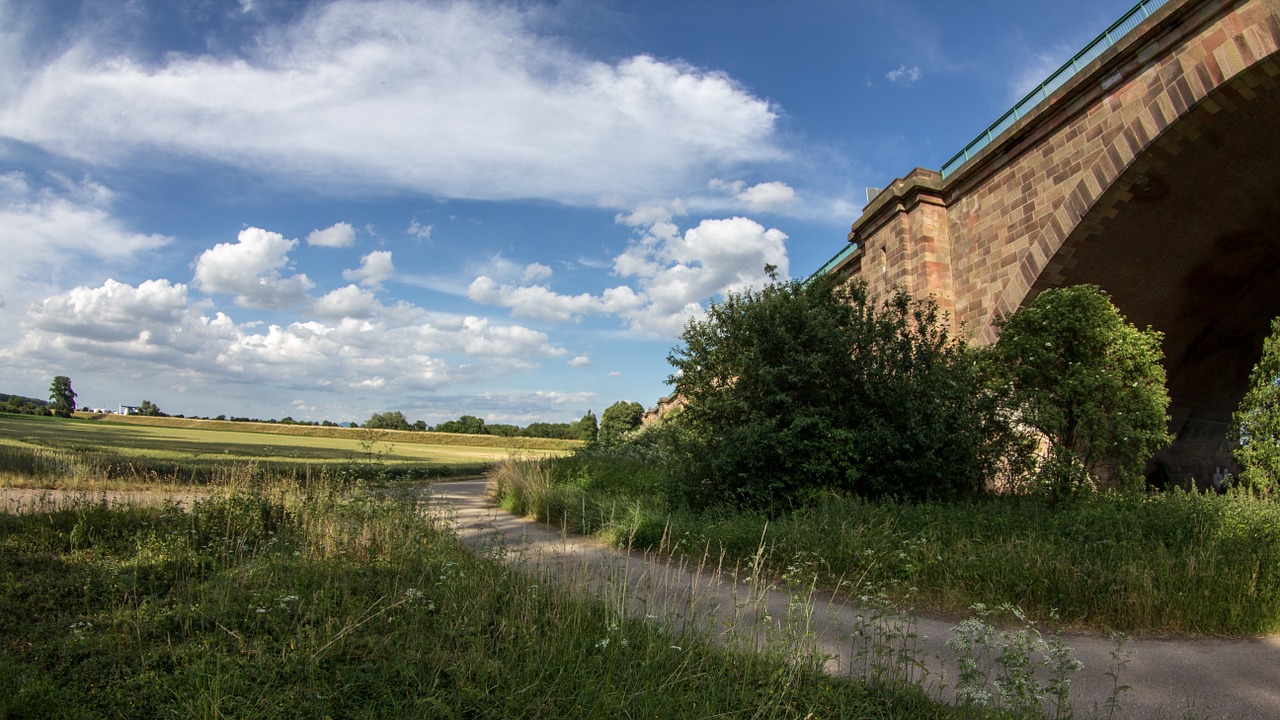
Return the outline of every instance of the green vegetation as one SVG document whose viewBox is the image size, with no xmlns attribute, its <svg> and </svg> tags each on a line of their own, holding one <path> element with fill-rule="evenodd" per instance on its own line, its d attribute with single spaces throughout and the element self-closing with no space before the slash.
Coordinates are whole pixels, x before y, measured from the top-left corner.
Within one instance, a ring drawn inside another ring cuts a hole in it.
<svg viewBox="0 0 1280 720">
<path fill-rule="evenodd" d="M 1095 286 L 1084 285 L 1045 290 L 1029 305 L 999 323 L 1000 338 L 990 351 L 993 371 L 1012 391 L 1011 405 L 1021 426 L 1032 430 L 1049 449 L 1036 477 L 1054 496 L 1062 496 L 1081 486 L 1092 487 L 1104 478 L 1120 485 L 1139 485 L 1146 460 L 1171 441 L 1167 431 L 1169 398 L 1165 385 L 1160 333 L 1149 328 L 1141 332 L 1122 317 L 1105 293 Z"/>
<path fill-rule="evenodd" d="M 729 295 L 722 303 L 713 304 L 704 320 L 691 320 L 670 359 L 677 372 L 672 379 L 687 402 L 678 421 L 685 429 L 680 461 L 672 468 L 688 492 L 687 501 L 697 509 L 721 503 L 775 511 L 803 502 L 809 493 L 824 490 L 909 499 L 946 498 L 979 493 L 1017 453 L 1017 439 L 995 395 L 986 391 L 974 353 L 948 332 L 943 318 L 933 303 L 914 301 L 900 291 L 880 305 L 872 301 L 861 284 L 842 284 L 825 276 L 804 282 L 775 283 L 761 290 Z"/>
<path fill-rule="evenodd" d="M 873 588 L 896 601 L 946 615 L 963 615 L 973 603 L 1018 605 L 1031 618 L 1045 623 L 1058 616 L 1065 625 L 1101 631 L 1248 635 L 1280 631 L 1280 504 L 1257 501 L 1243 494 L 1103 492 L 1080 494 L 1055 502 L 1043 495 L 1004 495 L 920 504 L 827 494 L 789 512 L 773 515 L 722 507 L 700 512 L 666 502 L 660 490 L 669 479 L 662 463 L 641 450 L 582 453 L 564 459 L 506 461 L 496 470 L 494 492 L 506 509 L 578 532 L 592 534 L 616 546 L 664 550 L 688 558 L 723 557 L 726 564 L 761 562 L 770 576 L 780 578 L 800 567 L 816 577 L 819 586 L 859 598 Z"/>
<path fill-rule="evenodd" d="M 639 402 L 618 401 L 607 408 L 602 415 L 599 424 L 598 441 L 603 444 L 615 444 L 621 441 L 626 433 L 633 431 L 641 426 L 645 408 Z"/>
<path fill-rule="evenodd" d="M 212 717 L 427 717 L 510 718 L 520 717 L 805 718 L 809 717 L 958 718 L 998 717 L 995 713 L 941 706 L 915 688 L 872 687 L 823 675 L 815 657 L 712 647 L 697 630 L 667 631 L 661 623 L 629 617 L 620 607 L 539 584 L 504 567 L 499 556 L 476 557 L 410 504 L 372 498 L 322 480 L 301 484 L 291 477 L 269 482 L 257 492 L 231 491 L 196 503 L 190 511 L 82 505 L 24 515 L 0 515 L 0 716 L 13 718 Z"/>
<path fill-rule="evenodd" d="M 1234 455 L 1242 468 L 1239 478 L 1240 483 L 1255 493 L 1274 494 L 1280 482 L 1280 318 L 1274 318 L 1271 324 L 1271 334 L 1264 342 L 1262 356 L 1251 372 L 1248 390 L 1233 418 L 1240 444 Z"/>
<path fill-rule="evenodd" d="M 58 375 L 53 378 L 50 389 L 50 404 L 54 414 L 62 418 L 70 417 L 76 408 L 76 394 L 72 387 L 70 377 L 63 375 Z"/>
<path fill-rule="evenodd" d="M 496 474 L 495 494 L 506 507 L 616 543 L 766 566 L 776 578 L 803 566 L 826 588 L 842 593 L 851 581 L 859 598 L 869 586 L 895 600 L 947 614 L 963 613 L 973 603 L 1018 606 L 1031 618 L 1100 630 L 1248 635 L 1280 631 L 1280 505 L 1238 493 L 1220 497 L 1178 491 L 1148 495 L 1135 480 L 1144 462 L 1166 441 L 1166 393 L 1157 333 L 1130 326 L 1096 287 L 1047 291 L 1028 307 L 1004 321 L 996 347 L 975 352 L 949 336 L 934 306 L 896 294 L 880 307 L 869 302 L 863 287 L 817 279 L 733 295 L 685 328 L 685 345 L 673 350 L 674 381 L 688 404 L 667 422 L 626 436 L 624 443 L 590 446 L 565 459 L 509 461 Z M 1262 390 L 1239 417 L 1257 423 L 1271 416 L 1280 361 L 1264 359 L 1253 383 Z M 1274 425 L 1242 433 L 1259 452 L 1269 447 Z"/>
</svg>

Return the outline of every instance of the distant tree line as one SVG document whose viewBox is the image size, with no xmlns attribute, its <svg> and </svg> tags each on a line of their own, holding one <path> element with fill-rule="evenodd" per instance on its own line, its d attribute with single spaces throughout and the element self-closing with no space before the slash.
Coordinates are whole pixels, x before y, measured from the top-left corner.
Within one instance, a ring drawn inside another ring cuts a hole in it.
<svg viewBox="0 0 1280 720">
<path fill-rule="evenodd" d="M 373 414 L 362 426 L 366 428 L 413 431 L 426 431 L 446 433 L 560 439 L 594 441 L 600 429 L 596 416 L 590 411 L 577 421 L 560 423 L 536 422 L 524 427 L 512 424 L 488 423 L 482 418 L 472 415 L 462 415 L 458 419 L 445 421 L 434 426 L 429 426 L 422 420 L 410 423 L 400 410 Z"/>
<path fill-rule="evenodd" d="M 278 420 L 220 415 L 213 417 L 190 416 L 194 419 L 252 423 L 330 427 L 341 426 L 410 431 L 427 431 L 447 433 L 575 440 L 615 444 L 627 433 L 640 426 L 644 408 L 637 402 L 619 401 L 606 410 L 600 421 L 591 410 L 575 421 L 561 423 L 535 422 L 523 427 L 514 424 L 488 423 L 482 418 L 466 414 L 430 427 L 422 419 L 411 423 L 399 410 L 375 413 L 362 425 L 356 422 L 341 424 L 327 420 L 319 421 L 297 420 L 288 416 Z M 69 417 L 76 409 L 76 395 L 67 376 L 54 376 L 50 389 L 50 400 L 46 401 L 16 395 L 0 394 L 0 412 Z M 143 399 L 134 409 L 135 414 L 145 416 L 187 418 L 180 414 L 171 416 L 150 400 Z"/>
<path fill-rule="evenodd" d="M 44 416 L 50 416 L 54 414 L 45 401 L 17 395 L 0 394 L 0 412 Z"/>
</svg>

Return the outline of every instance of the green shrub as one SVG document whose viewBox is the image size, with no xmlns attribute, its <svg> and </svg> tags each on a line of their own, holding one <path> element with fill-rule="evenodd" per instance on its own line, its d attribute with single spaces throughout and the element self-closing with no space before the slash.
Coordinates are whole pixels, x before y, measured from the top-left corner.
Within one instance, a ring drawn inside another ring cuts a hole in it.
<svg viewBox="0 0 1280 720">
<path fill-rule="evenodd" d="M 1094 487 L 1100 478 L 1113 480 L 1122 485 L 1136 485 L 1147 460 L 1170 440 L 1166 427 L 1169 401 L 1162 364 L 1161 334 L 1151 328 L 1141 331 L 1125 320 L 1104 292 L 1094 285 L 1083 285 L 1045 290 L 1026 307 L 997 323 L 1000 337 L 989 352 L 994 372 L 1010 390 L 1019 425 L 1034 432 L 1049 447 L 1039 473 L 1055 497 L 1063 495 L 1077 487 Z"/>
<path fill-rule="evenodd" d="M 1232 419 L 1240 445 L 1234 454 L 1242 469 L 1238 480 L 1253 491 L 1273 493 L 1280 482 L 1280 316 L 1271 322 L 1271 334 L 1264 342 L 1262 356 L 1251 372 L 1248 390 Z"/>
<path fill-rule="evenodd" d="M 691 320 L 669 358 L 677 373 L 671 379 L 688 402 L 676 423 L 687 427 L 678 468 L 694 508 L 726 503 L 776 512 L 795 504 L 815 490 L 834 489 L 869 496 L 890 496 L 913 499 L 958 497 L 978 493 L 1014 451 L 1011 432 L 997 398 L 986 390 L 975 355 L 946 329 L 946 320 L 932 301 L 914 301 L 900 291 L 881 304 L 871 302 L 862 284 L 842 284 L 825 277 L 802 282 L 776 283 L 761 290 L 730 294 L 723 302 L 713 304 L 704 320 Z"/>
</svg>

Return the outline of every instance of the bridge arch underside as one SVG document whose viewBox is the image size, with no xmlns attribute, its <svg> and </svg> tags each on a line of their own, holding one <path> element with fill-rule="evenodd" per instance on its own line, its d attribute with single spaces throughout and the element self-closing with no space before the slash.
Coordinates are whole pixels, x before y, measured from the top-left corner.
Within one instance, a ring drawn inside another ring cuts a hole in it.
<svg viewBox="0 0 1280 720">
<path fill-rule="evenodd" d="M 1126 168 L 1077 224 L 1034 282 L 1021 305 L 1048 287 L 1087 283 L 1100 285 L 1131 322 L 1163 331 L 1174 445 L 1159 458 L 1161 467 L 1178 483 L 1194 477 L 1202 487 L 1218 468 L 1230 467 L 1229 418 L 1247 388 L 1248 374 L 1258 359 L 1272 317 L 1280 316 L 1280 80 L 1262 68 L 1280 56 L 1274 55 L 1216 91 L 1176 121 Z"/>
</svg>

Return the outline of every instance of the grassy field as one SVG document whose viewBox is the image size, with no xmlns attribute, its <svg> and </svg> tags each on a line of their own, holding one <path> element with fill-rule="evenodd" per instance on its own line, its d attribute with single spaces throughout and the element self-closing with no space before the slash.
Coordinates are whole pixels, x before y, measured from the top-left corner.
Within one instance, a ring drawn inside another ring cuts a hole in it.
<svg viewBox="0 0 1280 720">
<path fill-rule="evenodd" d="M 760 653 L 709 644 L 697 630 L 669 631 L 661 623 L 628 614 L 621 606 L 552 588 L 509 570 L 498 554 L 480 557 L 465 551 L 439 523 L 410 504 L 373 497 L 347 485 L 284 476 L 250 489 L 227 491 L 197 502 L 193 509 L 117 507 L 96 503 L 19 515 L 0 514 L 0 717 L 7 718 L 611 718 L 965 718 L 1012 717 L 979 708 L 956 709 L 935 702 L 913 687 L 874 687 L 821 674 L 815 657 L 784 643 Z"/>
<path fill-rule="evenodd" d="M 70 419 L 0 414 L 0 483 L 23 486 L 66 486 L 76 483 L 207 483 L 230 467 L 262 466 L 322 469 L 344 467 L 365 477 L 380 473 L 391 476 L 430 477 L 444 475 L 474 475 L 514 453 L 535 458 L 563 454 L 574 444 L 564 441 L 263 424 L 115 416 Z"/>
</svg>

